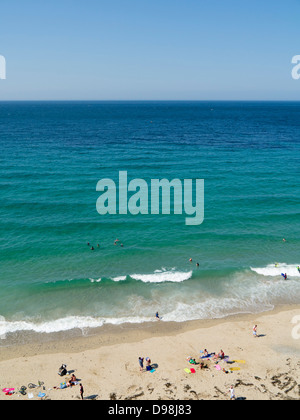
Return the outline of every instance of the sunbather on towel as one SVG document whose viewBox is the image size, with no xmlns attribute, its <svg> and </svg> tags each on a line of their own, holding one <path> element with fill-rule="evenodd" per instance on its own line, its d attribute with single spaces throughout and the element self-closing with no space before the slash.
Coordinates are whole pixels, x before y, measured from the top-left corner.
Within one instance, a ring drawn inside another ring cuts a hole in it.
<svg viewBox="0 0 300 420">
<path fill-rule="evenodd" d="M 68 388 L 69 387 L 75 385 L 79 384 L 78 383 L 78 382 L 76 377 L 73 373 L 70 379 L 67 383 Z"/>
<path fill-rule="evenodd" d="M 215 354 L 215 356 L 213 358 L 214 361 L 217 361 L 218 359 L 223 360 L 225 357 L 225 355 L 222 349 L 221 349 L 219 354 Z"/>
<path fill-rule="evenodd" d="M 197 363 L 195 359 L 191 357 L 188 357 L 187 359 L 189 363 L 194 365 L 197 364 Z"/>
</svg>

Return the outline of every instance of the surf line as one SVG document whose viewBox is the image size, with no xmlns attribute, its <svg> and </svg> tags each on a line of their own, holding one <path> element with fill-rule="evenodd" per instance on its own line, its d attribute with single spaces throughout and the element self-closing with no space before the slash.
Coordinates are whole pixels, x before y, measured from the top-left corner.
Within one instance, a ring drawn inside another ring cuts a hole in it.
<svg viewBox="0 0 300 420">
<path fill-rule="evenodd" d="M 128 184 L 128 175 L 127 171 L 119 171 L 118 188 L 114 180 L 108 178 L 102 179 L 97 183 L 96 191 L 102 193 L 97 200 L 96 207 L 97 211 L 101 216 L 108 215 L 128 215 L 129 212 L 132 215 L 161 215 L 170 215 L 172 209 L 172 214 L 179 215 L 184 214 L 191 217 L 185 217 L 185 224 L 188 226 L 194 226 L 201 225 L 204 221 L 204 179 L 185 179 L 182 181 L 179 179 L 174 179 L 170 181 L 167 179 L 151 179 L 149 183 L 143 179 L 133 179 Z"/>
</svg>

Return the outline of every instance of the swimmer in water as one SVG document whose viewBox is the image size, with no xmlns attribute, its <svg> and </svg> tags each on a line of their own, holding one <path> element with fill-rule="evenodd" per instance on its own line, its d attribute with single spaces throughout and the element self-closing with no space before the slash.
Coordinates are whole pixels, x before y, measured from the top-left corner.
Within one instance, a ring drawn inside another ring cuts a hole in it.
<svg viewBox="0 0 300 420">
<path fill-rule="evenodd" d="M 300 274 L 300 266 L 298 266 L 297 269 Z"/>
</svg>

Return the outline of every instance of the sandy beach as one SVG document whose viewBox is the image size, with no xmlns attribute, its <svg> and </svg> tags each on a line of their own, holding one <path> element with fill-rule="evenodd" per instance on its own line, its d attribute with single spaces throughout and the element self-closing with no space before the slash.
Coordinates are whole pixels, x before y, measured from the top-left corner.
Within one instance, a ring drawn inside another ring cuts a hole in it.
<svg viewBox="0 0 300 420">
<path fill-rule="evenodd" d="M 257 315 L 236 316 L 221 320 L 200 321 L 180 324 L 159 321 L 146 325 L 115 327 L 108 327 L 95 335 L 75 338 L 61 337 L 54 341 L 39 342 L 34 339 L 31 344 L 20 345 L 16 347 L 1 347 L 0 352 L 0 380 L 1 390 L 5 388 L 14 388 L 15 392 L 11 395 L 0 392 L 0 400 L 28 400 L 31 393 L 36 401 L 40 392 L 45 393 L 45 398 L 53 400 L 80 400 L 79 385 L 60 390 L 60 384 L 66 380 L 58 375 L 58 368 L 65 362 L 69 373 L 73 373 L 84 388 L 84 400 L 230 400 L 229 386 L 234 386 L 236 399 L 257 400 L 271 400 L 300 399 L 300 341 L 296 321 L 300 314 L 300 307 L 292 306 Z M 216 363 L 210 359 L 204 361 L 207 368 L 201 370 L 199 364 L 193 366 L 188 363 L 187 358 L 192 356 L 198 363 L 204 349 L 217 353 L 222 349 L 228 359 L 219 362 L 220 370 L 216 369 Z M 139 356 L 151 358 L 153 372 L 140 371 L 138 360 Z M 258 324 L 258 338 L 253 337 L 252 329 L 254 324 Z M 41 387 L 27 389 L 30 383 L 37 385 L 39 381 L 44 383 Z M 18 391 L 23 386 L 27 386 L 26 395 L 21 395 Z M 194 368 L 197 373 L 187 373 L 185 369 Z"/>
</svg>

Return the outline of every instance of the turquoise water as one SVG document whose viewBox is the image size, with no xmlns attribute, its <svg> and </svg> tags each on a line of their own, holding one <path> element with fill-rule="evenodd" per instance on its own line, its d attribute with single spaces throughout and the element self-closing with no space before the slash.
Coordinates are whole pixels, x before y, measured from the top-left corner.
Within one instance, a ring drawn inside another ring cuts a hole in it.
<svg viewBox="0 0 300 420">
<path fill-rule="evenodd" d="M 230 314 L 268 310 L 279 304 L 298 303 L 300 296 L 300 275 L 296 268 L 300 263 L 299 149 L 300 141 L 300 103 L 186 102 L 102 102 L 34 103 L 0 103 L 0 158 L 1 166 L 0 239 L 0 287 L 0 335 L 18 330 L 48 332 L 101 326 L 105 323 L 142 322 L 154 320 L 155 311 L 159 311 L 165 321 L 179 321 L 223 317 Z M 95 209 L 99 194 L 96 189 L 99 179 L 110 178 L 118 183 L 119 171 L 128 171 L 128 179 L 205 179 L 205 220 L 201 226 L 185 226 L 185 215 L 99 215 Z M 288 272 L 288 282 L 282 279 L 281 272 Z M 124 246 L 113 245 L 117 237 Z M 87 244 L 96 247 L 93 252 Z"/>
</svg>

